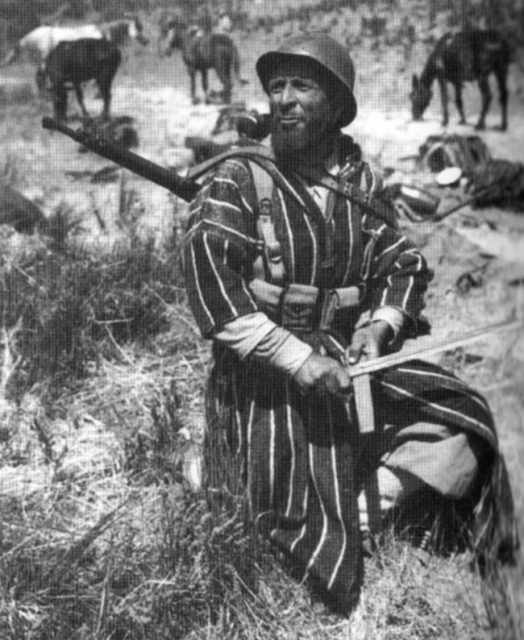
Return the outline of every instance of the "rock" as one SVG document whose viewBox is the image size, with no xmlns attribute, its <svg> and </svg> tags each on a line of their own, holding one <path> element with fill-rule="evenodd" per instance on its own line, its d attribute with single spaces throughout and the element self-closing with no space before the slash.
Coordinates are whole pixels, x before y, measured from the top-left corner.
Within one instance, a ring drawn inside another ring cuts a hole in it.
<svg viewBox="0 0 524 640">
<path fill-rule="evenodd" d="M 32 233 L 37 227 L 45 224 L 46 218 L 40 209 L 30 200 L 14 189 L 7 185 L 0 185 L 0 224 L 10 224 L 17 232 L 24 233 Z"/>
</svg>

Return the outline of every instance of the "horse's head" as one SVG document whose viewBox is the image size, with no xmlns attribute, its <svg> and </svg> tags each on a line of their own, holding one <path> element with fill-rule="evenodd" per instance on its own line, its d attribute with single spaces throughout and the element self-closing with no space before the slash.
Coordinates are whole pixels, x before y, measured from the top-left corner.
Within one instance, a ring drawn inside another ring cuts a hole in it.
<svg viewBox="0 0 524 640">
<path fill-rule="evenodd" d="M 417 121 L 421 120 L 424 112 L 431 101 L 432 95 L 431 87 L 427 86 L 420 82 L 419 78 L 414 73 L 412 80 L 412 90 L 409 97 L 411 101 L 412 113 L 413 120 Z"/>
<path fill-rule="evenodd" d="M 170 56 L 174 48 L 178 49 L 182 48 L 183 42 L 184 33 L 186 28 L 184 24 L 174 21 L 169 24 L 167 35 L 167 42 L 165 50 L 165 55 Z"/>
</svg>

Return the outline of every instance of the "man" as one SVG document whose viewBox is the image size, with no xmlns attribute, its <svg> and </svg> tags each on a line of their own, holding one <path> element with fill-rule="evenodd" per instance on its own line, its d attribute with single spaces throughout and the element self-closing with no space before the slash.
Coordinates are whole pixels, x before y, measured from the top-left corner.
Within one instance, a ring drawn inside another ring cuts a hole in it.
<svg viewBox="0 0 524 640">
<path fill-rule="evenodd" d="M 361 576 L 361 530 L 368 530 L 374 509 L 381 518 L 411 496 L 425 490 L 461 504 L 471 501 L 489 522 L 484 534 L 493 530 L 493 493 L 487 491 L 496 461 L 496 438 L 486 402 L 450 375 L 422 362 L 381 372 L 372 382 L 375 432 L 361 436 L 351 379 L 341 357 L 347 349 L 350 364 L 377 356 L 419 332 L 423 295 L 430 277 L 426 262 L 416 248 L 397 230 L 391 211 L 375 198 L 379 183 L 367 164 L 361 161 L 359 147 L 339 130 L 353 121 L 358 110 L 353 91 L 355 72 L 347 49 L 325 34 L 300 34 L 260 57 L 255 68 L 269 99 L 271 118 L 271 148 L 246 160 L 240 156 L 223 162 L 206 181 L 193 203 L 185 247 L 185 270 L 189 300 L 203 335 L 213 340 L 214 362 L 208 385 L 208 481 L 219 486 L 239 466 L 255 527 L 313 577 L 328 600 L 347 613 L 356 602 Z"/>
<path fill-rule="evenodd" d="M 227 34 L 231 33 L 233 26 L 232 22 L 225 8 L 219 8 L 218 15 L 214 33 Z"/>
</svg>

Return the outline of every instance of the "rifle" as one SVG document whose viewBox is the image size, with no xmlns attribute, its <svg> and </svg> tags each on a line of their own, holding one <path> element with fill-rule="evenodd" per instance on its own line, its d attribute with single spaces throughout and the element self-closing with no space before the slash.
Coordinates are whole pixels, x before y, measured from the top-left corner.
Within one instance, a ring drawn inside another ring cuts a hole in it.
<svg viewBox="0 0 524 640">
<path fill-rule="evenodd" d="M 289 184 L 275 164 L 270 150 L 259 144 L 256 139 L 251 139 L 247 135 L 257 135 L 257 130 L 249 118 L 244 118 L 244 122 L 239 123 L 238 129 L 240 134 L 239 146 L 230 149 L 191 168 L 187 177 L 182 177 L 173 170 L 169 170 L 146 159 L 122 147 L 115 144 L 110 140 L 99 134 L 92 128 L 74 130 L 51 118 L 45 116 L 42 120 L 42 127 L 49 130 L 55 130 L 71 138 L 90 150 L 112 161 L 142 177 L 169 190 L 187 202 L 192 201 L 202 186 L 196 181 L 222 161 L 234 157 L 240 157 L 250 160 L 263 168 L 286 193 L 303 205 L 299 195 Z"/>
<path fill-rule="evenodd" d="M 175 171 L 169 170 L 146 159 L 128 150 L 113 143 L 95 132 L 82 129 L 74 130 L 49 117 L 44 117 L 42 121 L 43 128 L 57 131 L 68 136 L 90 150 L 149 180 L 154 183 L 167 189 L 187 202 L 192 201 L 201 187 L 197 182 L 178 175 Z"/>
<path fill-rule="evenodd" d="M 264 134 L 267 123 L 263 115 L 257 118 L 245 117 L 239 120 L 237 127 L 240 136 L 238 145 L 215 156 L 190 169 L 187 177 L 182 177 L 173 170 L 169 170 L 115 144 L 92 129 L 82 129 L 74 130 L 51 118 L 45 116 L 42 121 L 43 128 L 57 131 L 71 138 L 88 149 L 167 189 L 189 203 L 196 195 L 201 187 L 197 180 L 221 162 L 229 158 L 244 158 L 259 165 L 274 180 L 276 184 L 302 207 L 306 206 L 300 196 L 289 183 L 275 163 L 271 150 L 259 143 L 260 136 Z M 354 184 L 349 190 L 342 190 L 332 176 L 306 176 L 339 194 L 380 218 L 388 224 L 392 225 L 390 212 L 378 198 L 372 205 L 368 203 L 366 195 Z"/>
<path fill-rule="evenodd" d="M 290 196 L 296 199 L 296 193 L 288 189 L 286 181 L 282 181 L 280 172 L 275 165 L 269 150 L 258 143 L 268 133 L 267 113 L 260 116 L 245 116 L 239 119 L 237 128 L 240 135 L 239 146 L 224 152 L 190 169 L 187 177 L 182 177 L 173 170 L 167 169 L 115 144 L 110 140 L 99 134 L 93 129 L 73 129 L 49 117 L 43 117 L 42 124 L 43 128 L 57 131 L 73 139 L 83 146 L 146 179 L 167 189 L 185 201 L 191 202 L 202 186 L 196 180 L 221 161 L 231 157 L 244 157 L 258 164 L 271 175 Z M 340 191 L 337 182 L 329 176 L 324 176 L 320 182 L 323 186 L 341 195 L 381 218 L 387 223 L 391 224 L 390 218 L 380 200 L 375 201 L 372 207 L 354 186 L 353 193 Z M 447 210 L 433 215 L 430 219 L 436 222 L 442 220 L 462 208 L 474 202 L 479 195 L 484 195 L 491 189 L 487 186 L 480 193 L 465 199 Z M 314 180 L 315 176 L 306 176 Z"/>
</svg>

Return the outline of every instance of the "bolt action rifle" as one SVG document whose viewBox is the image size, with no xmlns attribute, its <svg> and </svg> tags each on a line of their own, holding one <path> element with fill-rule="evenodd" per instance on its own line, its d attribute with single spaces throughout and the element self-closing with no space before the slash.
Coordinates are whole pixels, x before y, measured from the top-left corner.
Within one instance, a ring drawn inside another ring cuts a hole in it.
<svg viewBox="0 0 524 640">
<path fill-rule="evenodd" d="M 84 129 L 75 130 L 49 117 L 44 117 L 42 121 L 43 128 L 50 130 L 55 130 L 71 138 L 86 148 L 167 189 L 186 201 L 192 200 L 196 195 L 200 187 L 195 181 L 182 177 L 176 173 L 152 162 L 112 142 L 102 135 L 97 135 L 96 130 Z"/>
</svg>

